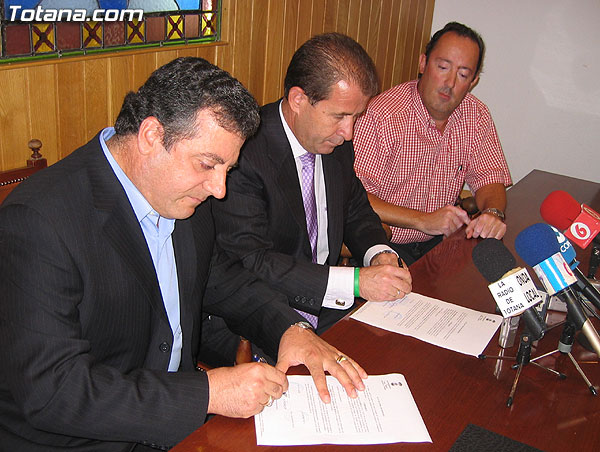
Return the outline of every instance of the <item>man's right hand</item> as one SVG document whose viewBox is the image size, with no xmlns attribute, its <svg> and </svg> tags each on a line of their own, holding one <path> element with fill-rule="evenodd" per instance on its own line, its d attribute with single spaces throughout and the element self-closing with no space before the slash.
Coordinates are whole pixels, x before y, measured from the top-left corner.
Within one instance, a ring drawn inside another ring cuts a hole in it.
<svg viewBox="0 0 600 452">
<path fill-rule="evenodd" d="M 447 205 L 431 213 L 423 213 L 419 223 L 420 223 L 418 229 L 425 233 L 433 236 L 440 235 L 447 237 L 463 226 L 469 224 L 470 220 L 466 211 L 459 207 Z"/>
<path fill-rule="evenodd" d="M 384 265 L 372 265 L 368 267 L 360 268 L 359 275 L 359 280 L 360 296 L 364 299 L 370 301 L 389 301 L 402 298 L 412 290 L 412 278 L 408 269 L 393 265 L 386 264 Z"/>
<path fill-rule="evenodd" d="M 270 400 L 279 399 L 289 386 L 285 374 L 274 367 L 264 363 L 248 363 L 230 367 L 224 367 L 207 370 L 209 385 L 209 396 L 208 413 L 221 415 L 229 417 L 246 418 L 250 417 L 261 412 Z"/>
</svg>

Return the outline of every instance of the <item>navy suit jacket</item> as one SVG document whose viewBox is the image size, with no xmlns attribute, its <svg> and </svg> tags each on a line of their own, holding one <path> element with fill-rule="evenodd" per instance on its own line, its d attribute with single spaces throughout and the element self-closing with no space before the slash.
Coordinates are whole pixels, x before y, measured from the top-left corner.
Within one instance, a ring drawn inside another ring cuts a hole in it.
<svg viewBox="0 0 600 452">
<path fill-rule="evenodd" d="M 342 243 L 346 244 L 355 258 L 361 262 L 366 251 L 375 244 L 389 244 L 379 218 L 372 209 L 363 186 L 353 170 L 354 150 L 351 142 L 347 141 L 322 158 L 327 202 L 329 255 L 325 265 L 313 265 L 300 184 L 292 151 L 281 122 L 278 100 L 261 108 L 261 124 L 256 135 L 247 141 L 241 151 L 238 167 L 231 171 L 228 180 L 228 192 L 225 199 L 214 202 L 214 212 L 218 243 L 230 256 L 240 260 L 246 268 L 287 296 L 292 307 L 314 314 L 319 314 L 326 289 L 330 266 L 336 266 L 340 254 Z"/>
<path fill-rule="evenodd" d="M 97 137 L 48 169 L 43 170 L 16 188 L 0 207 L 0 445 L 8 450 L 29 451 L 69 450 L 78 451 L 129 451 L 135 442 L 166 448 L 180 441 L 205 421 L 208 403 L 208 381 L 205 373 L 196 371 L 202 320 L 208 313 L 224 317 L 231 328 L 276 354 L 279 340 L 286 328 L 302 318 L 285 304 L 285 298 L 275 293 L 238 265 L 213 256 L 215 232 L 210 199 L 200 205 L 190 219 L 176 221 L 173 242 L 178 274 L 183 338 L 182 358 L 179 372 L 167 372 L 173 338 L 148 247 L 128 199 L 103 154 Z"/>
</svg>

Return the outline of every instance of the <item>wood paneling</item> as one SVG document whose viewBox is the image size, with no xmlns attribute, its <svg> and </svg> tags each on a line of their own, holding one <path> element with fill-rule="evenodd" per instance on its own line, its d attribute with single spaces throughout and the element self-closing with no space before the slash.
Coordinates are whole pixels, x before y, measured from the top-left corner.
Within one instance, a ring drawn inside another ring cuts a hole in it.
<svg viewBox="0 0 600 452">
<path fill-rule="evenodd" d="M 205 58 L 228 71 L 248 87 L 261 105 L 278 99 L 283 93 L 283 80 L 287 66 L 295 49 L 314 34 L 335 31 L 347 34 L 363 45 L 376 63 L 382 90 L 417 76 L 418 58 L 430 36 L 434 0 L 223 0 L 222 43 L 152 49 L 0 66 L 0 170 L 22 167 L 29 154 L 27 143 L 33 137 L 43 141 L 42 153 L 51 164 L 62 158 L 95 135 L 101 128 L 114 123 L 124 96 L 128 91 L 137 89 L 154 69 L 178 56 L 197 56 Z"/>
</svg>

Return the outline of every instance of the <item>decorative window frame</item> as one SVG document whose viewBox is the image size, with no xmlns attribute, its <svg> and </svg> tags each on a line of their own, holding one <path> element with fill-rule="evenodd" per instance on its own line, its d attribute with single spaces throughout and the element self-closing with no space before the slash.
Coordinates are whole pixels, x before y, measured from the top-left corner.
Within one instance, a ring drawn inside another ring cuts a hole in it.
<svg viewBox="0 0 600 452">
<path fill-rule="evenodd" d="M 142 20 L 120 21 L 93 21 L 89 20 L 77 22 L 72 21 L 38 22 L 11 21 L 6 17 L 4 9 L 5 2 L 0 0 L 0 64 L 33 61 L 110 52 L 177 45 L 184 45 L 219 41 L 221 34 L 221 17 L 222 7 L 221 0 L 199 0 L 199 7 L 212 3 L 212 10 L 202 9 L 167 11 L 144 13 Z"/>
</svg>

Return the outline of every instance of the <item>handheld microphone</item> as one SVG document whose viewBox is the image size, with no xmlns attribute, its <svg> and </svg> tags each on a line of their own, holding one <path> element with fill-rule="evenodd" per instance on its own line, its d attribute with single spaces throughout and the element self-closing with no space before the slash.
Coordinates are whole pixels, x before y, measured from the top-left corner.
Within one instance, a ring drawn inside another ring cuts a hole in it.
<svg viewBox="0 0 600 452">
<path fill-rule="evenodd" d="M 546 326 L 540 315 L 534 306 L 542 300 L 526 270 L 516 266 L 516 260 L 512 254 L 501 241 L 493 238 L 487 238 L 476 245 L 472 252 L 473 262 L 484 278 L 490 283 L 489 288 L 504 318 L 521 314 L 531 335 L 531 341 L 540 340 L 544 335 Z"/>
<path fill-rule="evenodd" d="M 479 209 L 473 196 L 471 196 L 464 198 L 460 198 L 457 203 L 462 209 L 466 211 L 469 216 L 471 216 L 479 212 Z"/>
<path fill-rule="evenodd" d="M 579 204 L 571 195 L 564 191 L 558 190 L 549 194 L 542 203 L 540 207 L 540 212 L 543 219 L 548 223 L 564 231 L 565 236 L 584 250 L 594 239 L 600 231 L 600 215 L 585 204 Z"/>
<path fill-rule="evenodd" d="M 600 293 L 596 287 L 590 283 L 590 282 L 578 268 L 579 263 L 576 259 L 576 254 L 574 248 L 566 237 L 557 229 L 552 226 L 549 226 L 555 234 L 562 256 L 568 264 L 577 280 L 574 286 L 578 291 L 598 309 L 600 310 Z"/>
<path fill-rule="evenodd" d="M 554 295 L 567 304 L 568 317 L 583 332 L 597 355 L 600 356 L 600 339 L 598 333 L 580 305 L 571 287 L 577 280 L 561 254 L 560 247 L 552 230 L 547 224 L 537 223 L 521 231 L 515 241 L 515 247 L 519 255 L 528 265 L 532 266 L 549 295 Z"/>
</svg>

